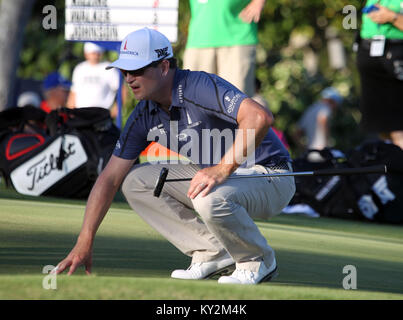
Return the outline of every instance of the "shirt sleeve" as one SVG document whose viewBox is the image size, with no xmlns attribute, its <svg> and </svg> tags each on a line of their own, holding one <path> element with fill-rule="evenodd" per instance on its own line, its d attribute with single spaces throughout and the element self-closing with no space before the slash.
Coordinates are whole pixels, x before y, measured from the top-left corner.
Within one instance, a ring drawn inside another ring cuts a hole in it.
<svg viewBox="0 0 403 320">
<path fill-rule="evenodd" d="M 114 68 L 113 67 L 109 80 L 109 85 L 112 91 L 117 92 L 119 88 L 120 76 L 119 71 L 118 71 Z"/>
<path fill-rule="evenodd" d="M 77 65 L 74 69 L 72 75 L 72 82 L 71 91 L 72 91 L 76 92 L 77 90 L 77 84 L 78 86 L 77 81 L 78 81 L 80 65 Z"/>
<path fill-rule="evenodd" d="M 125 159 L 132 160 L 136 159 L 140 154 L 148 145 L 150 143 L 147 139 L 147 132 L 145 116 L 145 110 L 143 102 L 140 102 L 135 108 L 128 120 L 115 146 L 113 153 L 117 157 Z"/>
<path fill-rule="evenodd" d="M 190 79 L 193 90 L 186 90 L 185 97 L 189 102 L 194 104 L 214 116 L 226 121 L 236 124 L 237 122 L 237 115 L 241 102 L 248 96 L 227 81 L 216 75 L 203 72 L 199 72 L 192 75 Z"/>
</svg>

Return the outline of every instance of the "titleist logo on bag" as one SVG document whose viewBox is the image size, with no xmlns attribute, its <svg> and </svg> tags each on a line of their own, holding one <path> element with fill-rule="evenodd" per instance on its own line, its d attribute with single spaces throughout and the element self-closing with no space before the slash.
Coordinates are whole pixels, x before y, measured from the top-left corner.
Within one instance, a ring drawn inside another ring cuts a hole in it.
<svg viewBox="0 0 403 320">
<path fill-rule="evenodd" d="M 65 135 L 63 140 L 61 136 L 51 143 L 47 148 L 12 171 L 10 177 L 15 189 L 22 194 L 36 196 L 40 195 L 57 182 L 64 177 L 87 162 L 88 158 L 86 153 L 78 137 L 71 135 Z M 61 170 L 57 169 L 57 164 L 60 152 L 61 143 L 63 143 L 64 157 L 63 165 Z"/>
</svg>

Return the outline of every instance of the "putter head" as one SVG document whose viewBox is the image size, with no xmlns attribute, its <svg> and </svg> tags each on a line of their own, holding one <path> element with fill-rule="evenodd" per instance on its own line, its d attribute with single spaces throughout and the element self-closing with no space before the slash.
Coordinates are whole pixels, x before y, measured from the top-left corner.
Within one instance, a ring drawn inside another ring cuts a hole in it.
<svg viewBox="0 0 403 320">
<path fill-rule="evenodd" d="M 155 197 L 159 197 L 162 191 L 165 181 L 166 181 L 169 169 L 164 167 L 161 171 L 158 179 L 156 183 L 154 191 L 154 195 Z"/>
</svg>

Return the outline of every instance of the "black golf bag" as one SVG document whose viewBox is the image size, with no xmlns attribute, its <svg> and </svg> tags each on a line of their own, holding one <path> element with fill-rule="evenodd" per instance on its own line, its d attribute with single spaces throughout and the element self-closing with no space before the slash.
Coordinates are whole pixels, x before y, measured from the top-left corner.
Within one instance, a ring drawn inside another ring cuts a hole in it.
<svg viewBox="0 0 403 320">
<path fill-rule="evenodd" d="M 62 109 L 47 114 L 41 110 L 34 108 L 26 107 L 9 109 L 0 113 L 0 171 L 7 184 L 13 186 L 19 193 L 33 196 L 48 195 L 66 197 L 83 198 L 87 197 L 97 177 L 106 164 L 110 157 L 120 133 L 118 129 L 113 123 L 108 110 L 101 108 Z"/>
<path fill-rule="evenodd" d="M 385 164 L 388 170 L 388 174 L 354 175 L 349 177 L 349 184 L 354 192 L 359 214 L 367 220 L 385 223 L 392 223 L 399 224 L 403 223 L 403 150 L 399 147 L 393 144 L 378 140 L 364 142 L 349 153 L 348 160 L 350 165 L 355 167 L 368 166 L 380 164 Z"/>
<path fill-rule="evenodd" d="M 346 168 L 363 167 L 383 164 L 387 166 L 388 174 L 366 174 L 343 176 L 329 176 L 295 177 L 296 185 L 296 193 L 290 204 L 307 204 L 322 216 L 336 217 L 346 219 L 354 219 L 384 223 L 399 224 L 403 223 L 403 152 L 398 146 L 380 141 L 369 141 L 360 145 L 344 155 L 333 149 L 311 150 L 301 157 L 294 160 L 293 166 L 295 171 L 308 171 L 332 168 Z M 319 153 L 323 161 L 309 161 L 311 153 Z"/>
<path fill-rule="evenodd" d="M 290 204 L 307 204 L 322 216 L 338 217 L 348 219 L 355 219 L 359 218 L 355 202 L 354 196 L 348 186 L 348 176 L 317 176 L 295 177 L 296 188 L 296 192 Z M 328 148 L 321 150 L 309 150 L 300 157 L 293 160 L 293 171 L 310 171 L 333 168 L 348 168 L 349 165 L 345 156 L 341 151 Z"/>
</svg>

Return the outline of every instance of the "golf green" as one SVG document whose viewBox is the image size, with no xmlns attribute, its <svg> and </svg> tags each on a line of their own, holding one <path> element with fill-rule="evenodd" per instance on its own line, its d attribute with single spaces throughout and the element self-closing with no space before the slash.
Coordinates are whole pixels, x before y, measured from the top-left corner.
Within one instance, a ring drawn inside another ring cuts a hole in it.
<svg viewBox="0 0 403 320">
<path fill-rule="evenodd" d="M 115 202 L 99 229 L 94 246 L 92 276 L 86 276 L 82 267 L 72 276 L 60 275 L 53 279 L 46 272 L 46 266 L 54 266 L 67 255 L 74 244 L 82 222 L 85 202 L 46 198 L 9 197 L 0 199 L 0 299 L 191 299 L 248 299 L 403 299 L 403 227 L 325 218 L 309 218 L 301 216 L 280 215 L 268 221 L 257 221 L 258 226 L 276 252 L 280 275 L 271 282 L 255 286 L 221 285 L 214 280 L 198 281 L 170 280 L 170 272 L 176 268 L 186 268 L 191 259 L 183 255 L 143 221 L 122 202 Z M 355 271 L 356 289 L 343 289 L 343 283 L 353 283 L 351 270 Z M 54 279 L 56 290 L 46 289 Z"/>
</svg>

